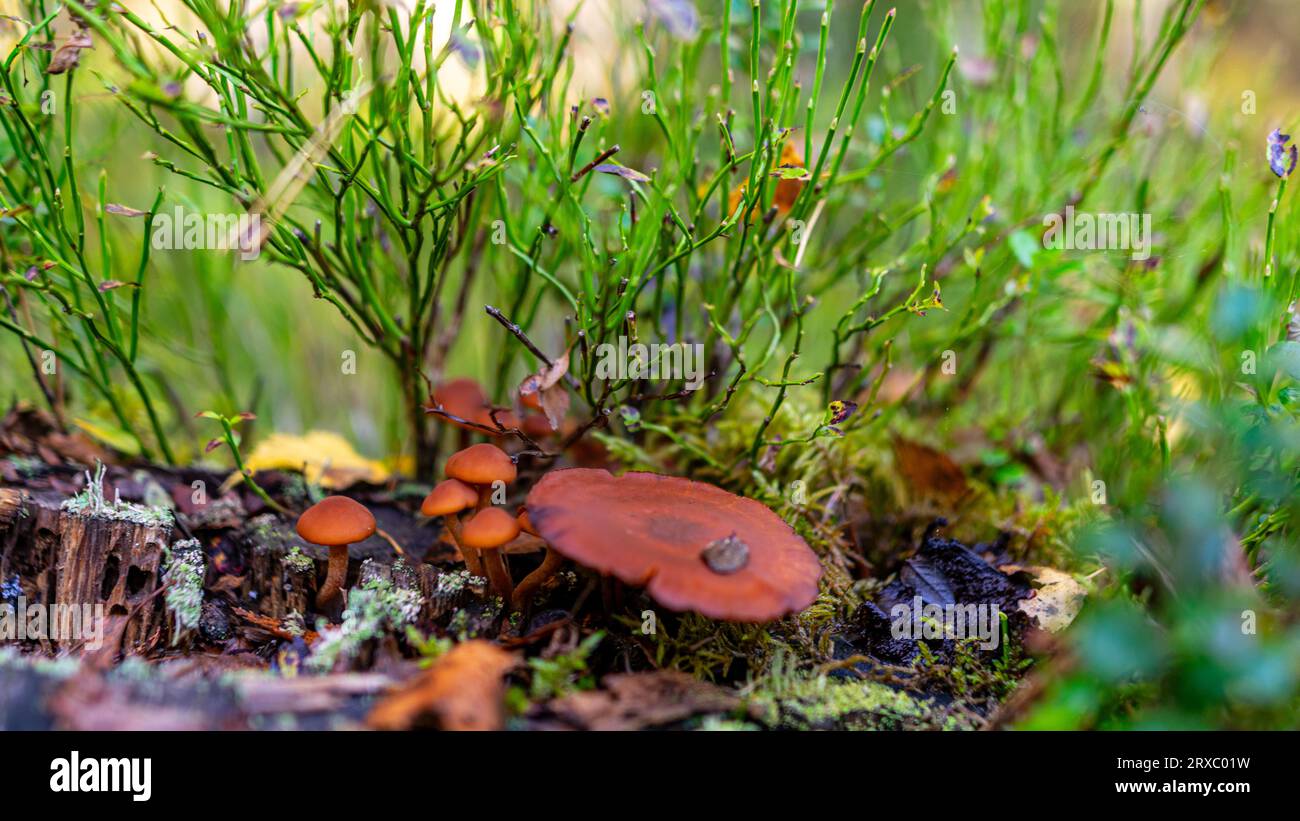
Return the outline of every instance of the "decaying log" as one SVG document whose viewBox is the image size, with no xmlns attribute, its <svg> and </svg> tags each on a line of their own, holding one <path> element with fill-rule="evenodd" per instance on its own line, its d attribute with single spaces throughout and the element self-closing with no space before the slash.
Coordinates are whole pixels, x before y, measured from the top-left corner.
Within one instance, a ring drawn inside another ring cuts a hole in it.
<svg viewBox="0 0 1300 821">
<path fill-rule="evenodd" d="M 25 494 L 20 490 L 13 488 L 0 488 L 0 533 L 4 533 L 17 522 L 18 518 L 25 510 L 24 506 Z"/>
<path fill-rule="evenodd" d="M 57 498 L 36 497 L 23 491 L 12 488 L 0 489 L 0 507 L 8 512 L 0 515 L 0 585 L 11 588 L 16 585 L 20 596 L 30 603 L 47 603 L 55 600 L 55 565 L 62 515 Z"/>
<path fill-rule="evenodd" d="M 299 540 L 291 527 L 282 523 L 272 514 L 264 514 L 249 521 L 237 539 L 246 564 L 245 578 L 241 591 L 241 600 L 254 602 L 256 613 L 282 620 L 294 612 L 306 618 L 314 605 L 318 582 L 317 553 L 322 567 L 327 561 L 327 552 Z"/>
<path fill-rule="evenodd" d="M 171 542 L 171 524 L 142 524 L 125 519 L 65 512 L 61 516 L 56 568 L 55 603 L 68 605 L 103 604 L 105 616 L 123 614 L 132 615 L 123 639 L 123 647 L 129 651 L 143 652 L 160 642 L 166 627 L 163 598 L 157 594 L 162 571 L 163 549 Z"/>
<path fill-rule="evenodd" d="M 127 652 L 143 652 L 158 642 L 166 632 L 163 598 L 158 595 L 164 548 L 171 540 L 170 524 L 144 524 L 104 515 L 80 514 L 62 510 L 59 498 L 0 488 L 0 583 L 12 585 L 16 579 L 19 594 L 27 605 L 103 606 L 102 615 L 131 614 L 122 645 Z M 43 642 L 50 648 L 78 642 Z"/>
</svg>

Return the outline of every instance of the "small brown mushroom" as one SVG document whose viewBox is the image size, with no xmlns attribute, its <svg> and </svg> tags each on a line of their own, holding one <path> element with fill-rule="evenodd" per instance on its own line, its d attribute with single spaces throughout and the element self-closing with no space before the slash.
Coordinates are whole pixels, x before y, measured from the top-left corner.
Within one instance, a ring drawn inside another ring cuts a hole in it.
<svg viewBox="0 0 1300 821">
<path fill-rule="evenodd" d="M 444 471 L 447 477 L 457 479 L 467 484 L 476 486 L 479 495 L 477 507 L 480 511 L 488 505 L 494 483 L 500 481 L 508 484 L 515 481 L 517 474 L 517 469 L 511 457 L 498 447 L 487 442 L 471 446 L 455 453 L 447 461 Z"/>
<path fill-rule="evenodd" d="M 348 497 L 331 495 L 305 511 L 298 519 L 297 532 L 305 541 L 330 548 L 328 568 L 325 582 L 318 592 L 316 603 L 318 609 L 331 605 L 341 592 L 346 577 L 348 562 L 348 545 L 365 540 L 376 532 L 376 519 L 366 507 Z"/>
<path fill-rule="evenodd" d="M 468 571 L 475 576 L 483 576 L 483 569 L 477 551 L 463 544 L 461 537 L 461 527 L 457 514 L 475 507 L 478 501 L 478 494 L 473 487 L 457 479 L 446 479 L 435 487 L 424 500 L 421 507 L 421 514 L 431 517 L 440 516 L 461 553 Z"/>
<path fill-rule="evenodd" d="M 464 544 L 480 551 L 485 572 L 494 589 L 508 606 L 513 602 L 513 583 L 501 550 L 504 545 L 518 536 L 520 529 L 516 519 L 500 508 L 490 507 L 479 511 L 463 526 L 461 536 Z"/>
<path fill-rule="evenodd" d="M 650 473 L 632 472 L 616 477 L 605 470 L 576 468 L 548 472 L 534 487 L 527 498 L 528 519 L 551 549 L 571 560 L 635 586 L 643 586 L 653 599 L 672 610 L 693 611 L 714 619 L 747 622 L 766 622 L 808 607 L 817 596 L 821 567 L 817 556 L 786 522 L 757 500 L 740 497 L 709 484 Z"/>
</svg>

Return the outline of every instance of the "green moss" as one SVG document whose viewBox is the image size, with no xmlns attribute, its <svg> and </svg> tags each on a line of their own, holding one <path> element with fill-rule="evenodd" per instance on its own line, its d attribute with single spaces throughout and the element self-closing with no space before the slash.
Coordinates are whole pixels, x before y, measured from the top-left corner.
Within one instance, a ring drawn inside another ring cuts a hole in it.
<svg viewBox="0 0 1300 821">
<path fill-rule="evenodd" d="M 551 658 L 534 657 L 528 660 L 531 676 L 529 695 L 533 701 L 543 701 L 559 697 L 575 691 L 591 689 L 596 685 L 588 667 L 588 660 L 605 636 L 605 631 L 597 631 L 586 638 L 570 652 L 557 655 Z"/>
<path fill-rule="evenodd" d="M 928 702 L 878 682 L 833 679 L 825 676 L 816 676 L 786 683 L 778 690 L 762 692 L 752 697 L 750 704 L 757 709 L 763 723 L 769 727 L 785 729 L 894 729 L 927 724 L 933 711 Z"/>
</svg>

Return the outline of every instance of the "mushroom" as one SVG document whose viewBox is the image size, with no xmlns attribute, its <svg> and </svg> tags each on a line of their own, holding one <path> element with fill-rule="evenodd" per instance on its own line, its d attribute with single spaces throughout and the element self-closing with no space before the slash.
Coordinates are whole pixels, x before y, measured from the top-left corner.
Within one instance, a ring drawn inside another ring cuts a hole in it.
<svg viewBox="0 0 1300 821">
<path fill-rule="evenodd" d="M 461 553 L 469 572 L 475 576 L 483 576 L 483 570 L 477 551 L 464 545 L 461 538 L 461 526 L 457 515 L 465 510 L 474 508 L 478 501 L 478 494 L 473 487 L 457 479 L 445 479 L 435 487 L 424 500 L 421 506 L 421 514 L 431 517 L 440 516 Z"/>
<path fill-rule="evenodd" d="M 516 519 L 500 508 L 489 507 L 479 511 L 463 526 L 461 536 L 464 544 L 480 551 L 485 572 L 493 587 L 509 607 L 513 600 L 513 585 L 509 571 L 500 548 L 518 536 L 520 529 Z"/>
<path fill-rule="evenodd" d="M 470 435 L 475 432 L 499 437 L 503 432 L 498 429 L 517 427 L 515 415 L 507 409 L 494 409 L 478 382 L 470 378 L 458 378 L 441 383 L 432 391 L 431 398 L 434 406 L 464 422 L 457 421 L 443 417 L 445 421 L 461 429 L 461 447 L 468 444 Z"/>
<path fill-rule="evenodd" d="M 514 589 L 512 604 L 516 610 L 522 610 L 542 584 L 555 575 L 563 565 L 564 556 L 552 549 L 548 542 L 545 549 L 545 556 L 541 565 L 522 579 Z M 521 531 L 540 538 L 540 534 L 532 525 L 526 508 L 521 507 L 516 517 L 516 521 Z"/>
<path fill-rule="evenodd" d="M 296 528 L 299 536 L 309 543 L 330 547 L 326 581 L 317 594 L 316 604 L 318 609 L 329 606 L 340 593 L 347 574 L 349 545 L 364 540 L 376 532 L 376 520 L 367 508 L 350 498 L 342 496 L 330 496 L 315 504 L 299 517 Z"/>
<path fill-rule="evenodd" d="M 517 477 L 517 469 L 511 457 L 495 445 L 488 443 L 483 443 L 470 446 L 452 455 L 446 463 L 444 470 L 447 477 L 457 479 L 467 484 L 476 486 L 478 493 L 477 509 L 481 510 L 488 505 L 493 484 L 498 481 L 511 484 Z"/>
<path fill-rule="evenodd" d="M 550 549 L 584 566 L 612 576 L 629 585 L 642 586 L 655 601 L 672 610 L 697 612 L 710 618 L 744 622 L 766 622 L 807 608 L 817 596 L 821 569 L 817 556 L 789 525 L 759 501 L 734 495 L 707 483 L 650 473 L 633 472 L 617 477 L 602 469 L 572 468 L 548 472 L 534 487 L 527 497 L 527 516 Z"/>
<path fill-rule="evenodd" d="M 521 531 L 540 538 L 540 535 L 533 526 L 527 512 L 526 506 L 520 506 L 517 511 L 516 520 L 519 525 Z"/>
</svg>

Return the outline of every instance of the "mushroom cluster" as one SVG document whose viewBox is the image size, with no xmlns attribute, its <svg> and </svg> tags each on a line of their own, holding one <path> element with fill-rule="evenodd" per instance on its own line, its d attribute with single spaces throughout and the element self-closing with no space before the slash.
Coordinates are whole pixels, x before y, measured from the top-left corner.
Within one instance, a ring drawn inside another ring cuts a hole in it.
<svg viewBox="0 0 1300 821">
<path fill-rule="evenodd" d="M 512 603 L 514 587 L 503 553 L 504 546 L 519 536 L 520 528 L 515 518 L 500 508 L 489 506 L 494 489 L 515 482 L 517 469 L 511 457 L 495 445 L 482 442 L 452 454 L 444 467 L 447 479 L 434 488 L 422 504 L 422 513 L 427 516 L 441 516 L 464 558 L 468 571 L 477 576 L 486 576 L 506 604 Z M 456 515 L 472 508 L 474 513 L 463 523 Z"/>
<path fill-rule="evenodd" d="M 667 608 L 729 621 L 766 622 L 809 607 L 818 594 L 821 566 L 817 556 L 786 522 L 759 501 L 734 495 L 711 484 L 646 472 L 632 472 L 616 476 L 604 469 L 570 468 L 550 471 L 536 483 L 514 516 L 492 501 L 519 477 L 515 459 L 495 444 L 481 443 L 466 446 L 447 459 L 444 479 L 422 500 L 421 514 L 442 521 L 471 575 L 486 578 L 507 609 L 525 610 L 542 587 L 569 561 L 638 588 Z M 303 513 L 296 528 L 304 540 L 330 548 L 327 576 L 317 595 L 317 607 L 328 607 L 339 597 L 346 579 L 348 546 L 376 533 L 375 517 L 362 505 L 347 497 L 331 496 Z M 492 409 L 473 380 L 445 382 L 438 404 L 457 417 L 480 424 Z M 523 532 L 544 542 L 545 555 L 539 566 L 515 584 L 505 551 Z M 557 366 L 526 381 L 519 395 L 524 405 L 547 405 L 547 392 L 559 388 L 563 369 Z"/>
</svg>

